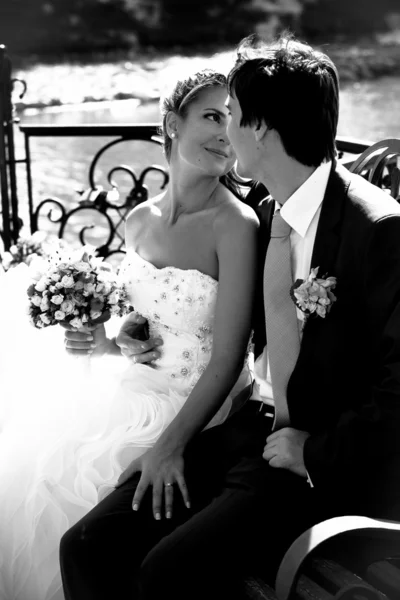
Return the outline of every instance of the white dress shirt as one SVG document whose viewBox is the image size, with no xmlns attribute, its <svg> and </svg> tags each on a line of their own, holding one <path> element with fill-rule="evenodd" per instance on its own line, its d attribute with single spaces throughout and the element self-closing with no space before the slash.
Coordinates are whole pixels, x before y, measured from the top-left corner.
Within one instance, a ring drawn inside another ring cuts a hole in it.
<svg viewBox="0 0 400 600">
<path fill-rule="evenodd" d="M 290 234 L 291 250 L 291 258 L 293 281 L 307 278 L 310 273 L 311 261 L 314 244 L 322 203 L 324 197 L 331 168 L 331 162 L 321 164 L 304 183 L 288 199 L 280 209 L 282 218 L 293 228 Z M 254 366 L 254 384 L 251 399 L 260 400 L 274 406 L 273 394 L 269 364 L 267 346 L 265 346 L 263 352 L 256 360 Z M 297 313 L 299 324 L 300 337 L 305 314 L 298 308 Z M 277 210 L 280 204 L 276 203 Z"/>
</svg>

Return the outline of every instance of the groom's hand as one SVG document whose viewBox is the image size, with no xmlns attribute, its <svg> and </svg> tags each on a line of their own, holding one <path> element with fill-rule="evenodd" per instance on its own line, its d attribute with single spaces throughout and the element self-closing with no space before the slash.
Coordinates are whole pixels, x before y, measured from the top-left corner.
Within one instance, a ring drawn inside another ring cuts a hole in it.
<svg viewBox="0 0 400 600">
<path fill-rule="evenodd" d="M 134 363 L 149 363 L 155 359 L 160 358 L 161 354 L 158 347 L 162 345 L 162 340 L 158 338 L 152 339 L 148 338 L 148 325 L 146 319 L 136 312 L 132 312 L 124 322 L 115 341 L 121 352 L 121 354 L 130 360 Z"/>
<path fill-rule="evenodd" d="M 286 427 L 273 433 L 267 437 L 267 443 L 264 449 L 263 458 L 268 461 L 271 467 L 287 469 L 303 477 L 307 477 L 307 471 L 304 462 L 304 446 L 305 442 L 310 435 L 308 432 L 302 431 L 290 427 Z"/>
</svg>

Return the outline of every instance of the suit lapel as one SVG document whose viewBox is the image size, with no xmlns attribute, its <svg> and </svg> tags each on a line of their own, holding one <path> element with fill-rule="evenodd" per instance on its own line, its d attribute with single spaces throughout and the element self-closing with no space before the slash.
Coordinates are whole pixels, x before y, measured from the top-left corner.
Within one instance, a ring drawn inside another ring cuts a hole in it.
<svg viewBox="0 0 400 600">
<path fill-rule="evenodd" d="M 344 206 L 344 202 L 348 187 L 349 181 L 344 170 L 339 168 L 333 163 L 321 209 L 314 245 L 311 261 L 311 268 L 319 267 L 318 276 L 335 275 L 333 272 L 340 239 L 340 228 Z"/>
<path fill-rule="evenodd" d="M 259 255 L 260 259 L 260 267 L 263 273 L 266 253 L 270 238 L 271 226 L 275 208 L 275 201 L 269 196 L 263 200 L 257 208 L 257 213 L 259 217 L 260 221 Z"/>
<path fill-rule="evenodd" d="M 260 221 L 259 241 L 258 252 L 258 265 L 256 293 L 253 318 L 253 322 L 254 336 L 253 340 L 255 345 L 255 357 L 261 354 L 266 343 L 265 320 L 263 284 L 263 278 L 265 259 L 270 237 L 271 225 L 275 207 L 275 201 L 269 196 L 257 206 L 256 211 Z"/>
<path fill-rule="evenodd" d="M 311 268 L 319 267 L 318 276 L 337 276 L 336 269 L 337 258 L 341 239 L 341 231 L 345 206 L 350 180 L 348 171 L 342 167 L 333 163 L 322 205 L 314 245 L 311 261 Z M 307 320 L 303 331 L 298 360 L 288 383 L 287 396 L 291 418 L 295 418 L 297 405 L 294 399 L 298 397 L 299 389 L 305 389 L 309 382 L 310 372 L 310 359 L 318 346 L 318 341 L 329 315 L 324 319 L 314 315 Z M 336 288 L 334 293 L 340 295 L 340 281 L 338 281 L 339 292 Z"/>
<path fill-rule="evenodd" d="M 348 189 L 350 182 L 349 174 L 346 169 L 333 163 L 325 194 L 323 201 L 312 254 L 311 263 L 311 268 L 315 268 L 319 267 L 318 274 L 320 277 L 331 276 L 336 276 L 335 267 L 340 241 L 340 233 L 347 194 Z M 305 345 L 304 340 L 313 329 L 317 326 L 323 324 L 323 319 L 314 316 L 308 320 L 303 332 L 302 347 Z"/>
</svg>

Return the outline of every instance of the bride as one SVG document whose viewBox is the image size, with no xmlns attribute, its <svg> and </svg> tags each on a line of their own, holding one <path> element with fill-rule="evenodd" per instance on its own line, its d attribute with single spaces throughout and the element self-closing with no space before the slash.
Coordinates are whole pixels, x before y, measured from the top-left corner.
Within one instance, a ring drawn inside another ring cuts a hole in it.
<svg viewBox="0 0 400 600">
<path fill-rule="evenodd" d="M 60 349 L 60 329 L 52 328 L 32 337 L 15 335 L 1 356 L 5 359 L 1 374 L 2 388 L 7 394 L 7 407 L 0 412 L 0 532 L 0 600 L 61 600 L 63 596 L 57 554 L 62 535 L 135 471 L 141 471 L 141 484 L 135 493 L 134 509 L 139 509 L 143 493 L 151 486 L 155 519 L 172 518 L 172 484 L 179 489 L 188 506 L 191 498 L 184 477 L 183 451 L 190 440 L 204 428 L 220 425 L 235 408 L 235 397 L 251 380 L 247 356 L 255 282 L 258 221 L 253 211 L 237 197 L 230 172 L 236 159 L 227 137 L 226 81 L 223 75 L 206 70 L 176 84 L 172 93 L 162 104 L 164 148 L 170 169 L 170 183 L 166 192 L 134 208 L 126 222 L 126 257 L 121 268 L 135 312 L 128 318 L 117 338 L 120 349 L 101 324 L 92 333 L 92 339 L 72 331 L 66 331 L 67 353 Z M 127 332 L 147 320 L 149 340 L 130 343 Z M 68 580 L 67 598 L 81 597 L 77 586 L 66 561 L 63 568 Z M 77 355 L 92 352 L 91 371 L 87 373 Z M 105 597 L 116 597 L 115 583 L 101 590 Z M 13 351 L 18 352 L 18 364 L 13 357 Z"/>
</svg>

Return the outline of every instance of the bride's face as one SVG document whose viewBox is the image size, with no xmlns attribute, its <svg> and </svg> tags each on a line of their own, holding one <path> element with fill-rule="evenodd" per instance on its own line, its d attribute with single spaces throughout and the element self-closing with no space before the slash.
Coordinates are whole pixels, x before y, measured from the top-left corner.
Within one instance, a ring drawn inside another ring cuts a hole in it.
<svg viewBox="0 0 400 600">
<path fill-rule="evenodd" d="M 187 114 L 179 120 L 177 146 L 177 154 L 182 162 L 195 167 L 199 169 L 208 175 L 220 177 L 231 169 L 235 161 L 235 155 L 226 134 L 228 112 L 225 106 L 226 89 L 220 86 L 204 89 L 199 95 L 188 107 Z"/>
</svg>

